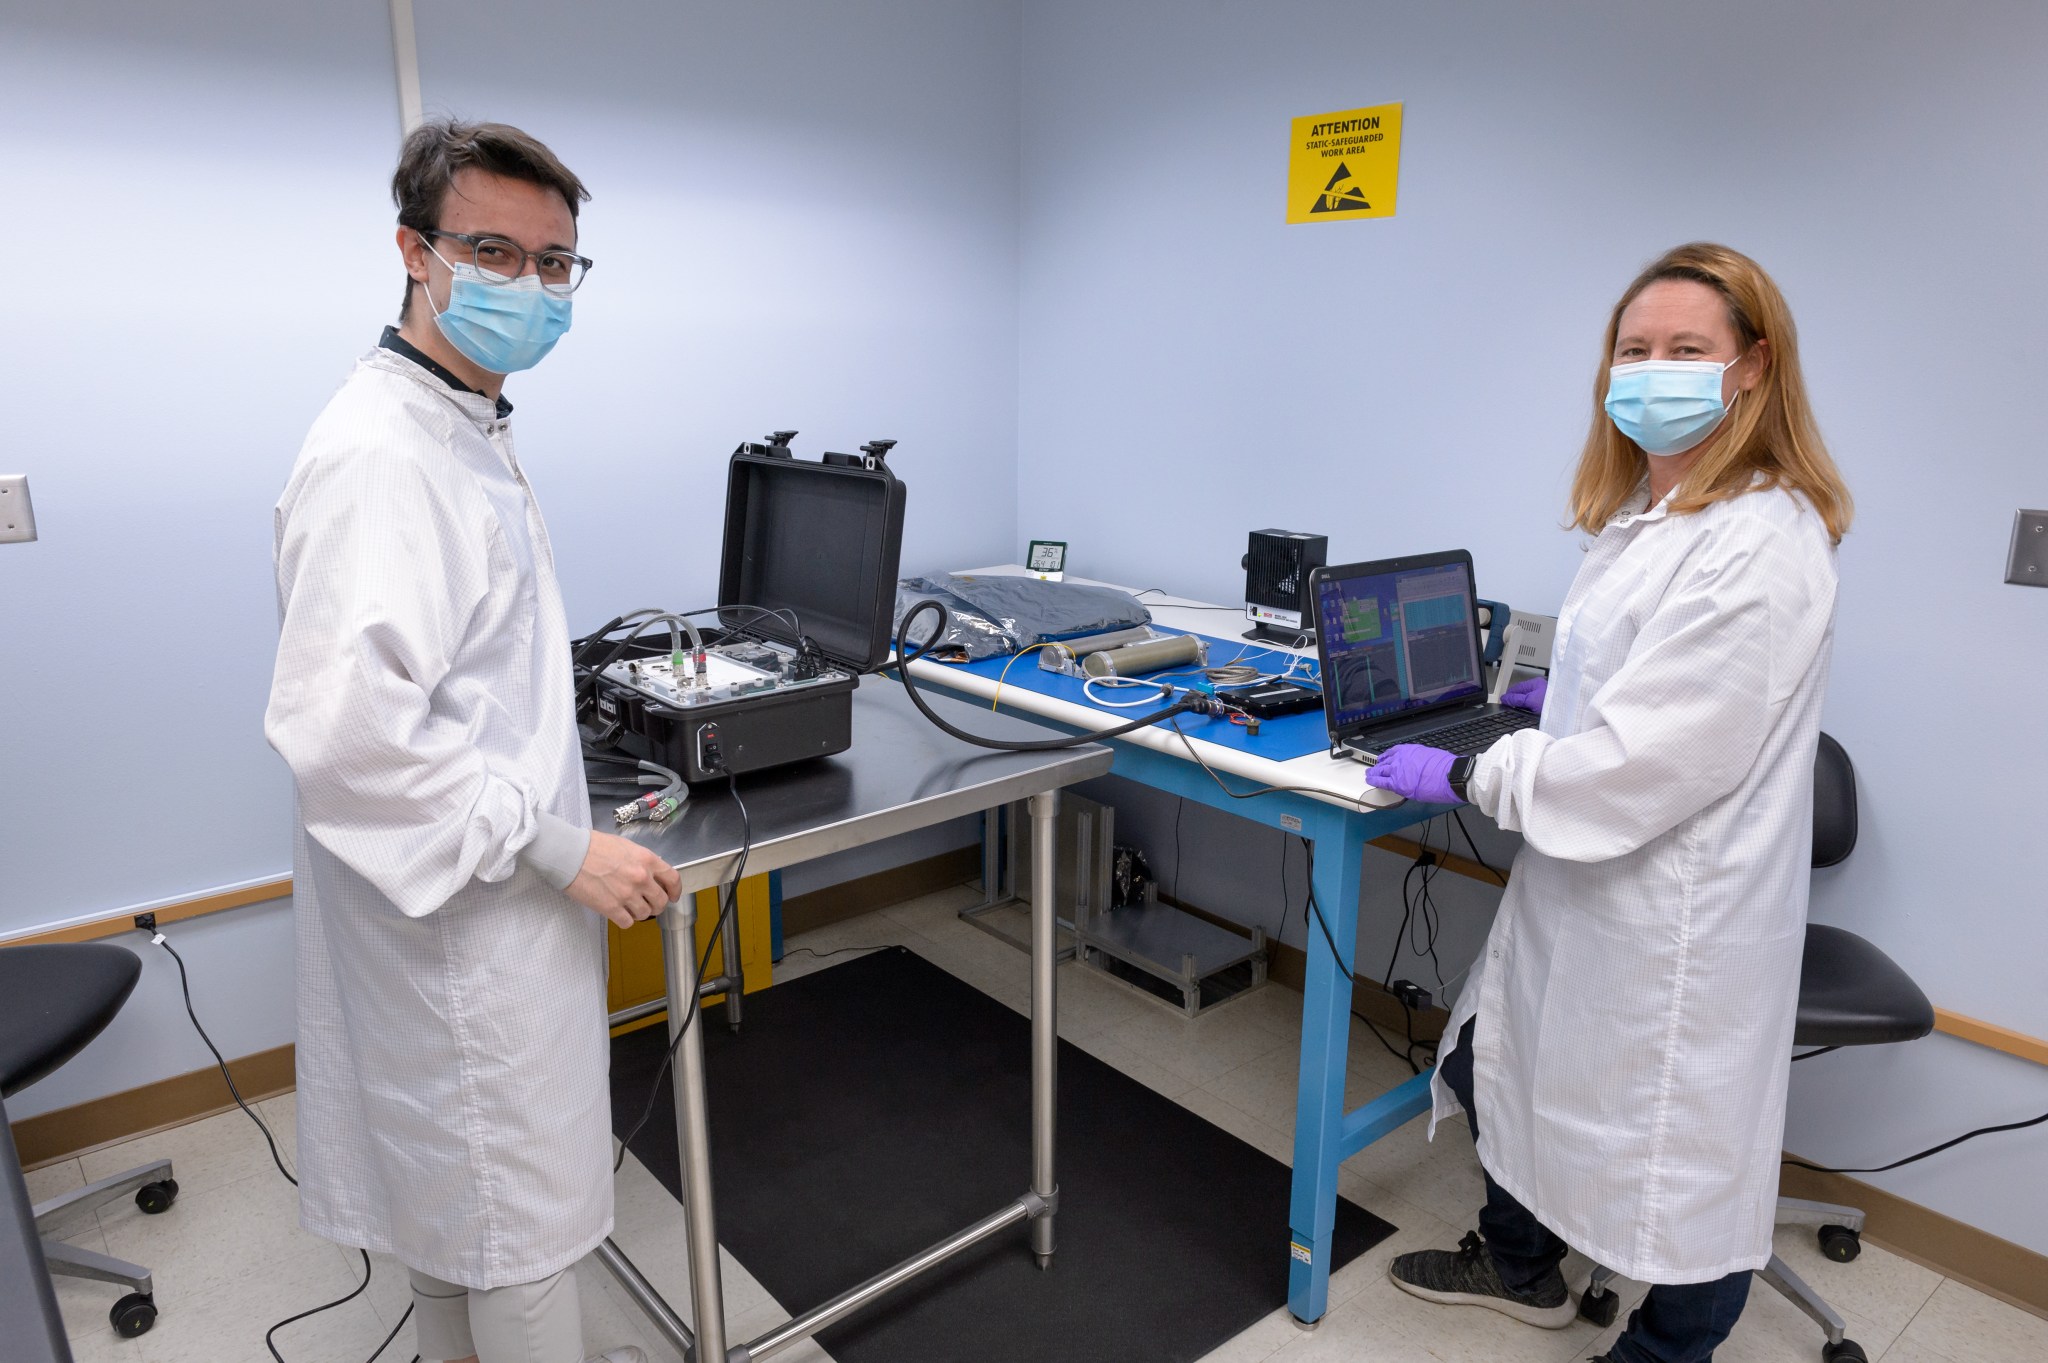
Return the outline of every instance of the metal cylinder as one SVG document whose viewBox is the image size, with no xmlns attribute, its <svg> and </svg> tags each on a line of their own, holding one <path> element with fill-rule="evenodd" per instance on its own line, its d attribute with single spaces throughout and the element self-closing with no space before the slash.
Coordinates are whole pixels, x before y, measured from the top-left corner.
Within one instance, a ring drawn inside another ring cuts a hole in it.
<svg viewBox="0 0 2048 1363">
<path fill-rule="evenodd" d="M 1031 796 L 1030 807 L 1033 820 L 1032 946 L 1031 970 L 1033 1193 L 1049 1202 L 1056 1201 L 1055 1145 L 1057 1096 L 1056 971 L 1057 962 L 1056 851 L 1059 792 L 1055 790 Z M 1050 1212 L 1031 1221 L 1031 1244 L 1041 1267 L 1047 1266 L 1055 1247 L 1054 1218 Z"/>
<path fill-rule="evenodd" d="M 717 1233 L 713 1201 L 702 1041 L 702 1008 L 689 1009 L 688 1001 L 694 988 L 694 896 L 684 895 L 661 914 L 669 1001 L 669 1036 L 676 1049 L 673 1081 L 690 1275 L 693 1319 L 696 1326 L 696 1359 L 725 1360 L 727 1351 Z M 677 1030 L 686 1010 L 695 1015 L 687 1035 L 676 1045 Z"/>
<path fill-rule="evenodd" d="M 1193 635 L 1180 635 L 1087 654 L 1081 661 L 1081 669 L 1088 677 L 1135 676 L 1172 667 L 1203 663 L 1205 651 L 1201 641 Z"/>
<path fill-rule="evenodd" d="M 748 1359 L 764 1359 L 824 1329 L 1028 1215 L 1023 1202 L 1016 1202 L 810 1311 L 778 1326 L 746 1345 Z"/>
<path fill-rule="evenodd" d="M 694 1334 L 611 1238 L 606 1238 L 593 1253 L 599 1262 L 610 1271 L 626 1293 L 648 1316 L 651 1322 L 679 1355 L 689 1357 L 694 1345 Z"/>
</svg>

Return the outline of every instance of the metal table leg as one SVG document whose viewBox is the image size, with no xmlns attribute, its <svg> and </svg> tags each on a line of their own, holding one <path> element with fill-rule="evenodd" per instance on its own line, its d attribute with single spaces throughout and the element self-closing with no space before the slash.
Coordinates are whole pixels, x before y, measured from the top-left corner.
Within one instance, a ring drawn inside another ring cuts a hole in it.
<svg viewBox="0 0 2048 1363">
<path fill-rule="evenodd" d="M 1032 1250 L 1040 1269 L 1049 1267 L 1055 1250 L 1057 1066 L 1057 915 L 1055 865 L 1059 792 L 1055 790 L 1030 797 L 1035 836 L 1032 908 L 1032 1172 L 1030 1190 L 999 1210 L 852 1289 L 740 1346 L 728 1347 L 711 1177 L 701 1028 L 693 1025 L 678 1043 L 676 1025 L 687 1009 L 694 981 L 694 913 L 690 896 L 669 907 L 662 916 L 671 1041 L 675 1045 L 674 1088 L 695 1331 L 675 1314 L 610 1240 L 599 1247 L 598 1256 L 671 1343 L 700 1363 L 755 1363 L 790 1347 L 1019 1221 L 1029 1221 Z M 728 967 L 738 985 L 737 952 Z"/>
<path fill-rule="evenodd" d="M 697 1360 L 723 1360 L 727 1357 L 726 1329 L 711 1174 L 701 1025 L 693 1024 L 676 1049 L 673 1084 L 686 1227 Z M 694 896 L 685 895 L 662 913 L 671 1044 L 686 1013 L 702 1014 L 689 1006 L 694 988 Z"/>
<path fill-rule="evenodd" d="M 628 1295 L 646 1313 L 651 1323 L 681 1357 L 691 1357 L 694 1344 L 694 1334 L 634 1264 L 622 1252 L 613 1239 L 608 1237 L 597 1248 L 595 1255 Z"/>
<path fill-rule="evenodd" d="M 1032 796 L 1030 803 L 1034 823 L 1032 917 L 1032 1075 L 1033 1151 L 1032 1192 L 1047 1205 L 1031 1222 L 1032 1246 L 1040 1269 L 1048 1267 L 1055 1249 L 1054 1214 L 1057 1204 L 1055 1156 L 1057 1076 L 1056 992 L 1057 988 L 1056 822 L 1061 794 L 1056 790 Z"/>
</svg>

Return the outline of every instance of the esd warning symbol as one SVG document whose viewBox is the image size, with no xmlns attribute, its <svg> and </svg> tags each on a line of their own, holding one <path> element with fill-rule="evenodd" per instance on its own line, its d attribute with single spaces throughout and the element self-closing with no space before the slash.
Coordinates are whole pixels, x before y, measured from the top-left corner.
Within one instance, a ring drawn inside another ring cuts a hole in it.
<svg viewBox="0 0 2048 1363">
<path fill-rule="evenodd" d="M 1353 218 L 1394 216 L 1403 107 L 1396 103 L 1293 119 L 1289 158 L 1287 219 L 1289 223 L 1341 221 Z"/>
<path fill-rule="evenodd" d="M 1371 208 L 1347 166 L 1340 163 L 1311 208 L 1310 213 L 1353 212 Z"/>
</svg>

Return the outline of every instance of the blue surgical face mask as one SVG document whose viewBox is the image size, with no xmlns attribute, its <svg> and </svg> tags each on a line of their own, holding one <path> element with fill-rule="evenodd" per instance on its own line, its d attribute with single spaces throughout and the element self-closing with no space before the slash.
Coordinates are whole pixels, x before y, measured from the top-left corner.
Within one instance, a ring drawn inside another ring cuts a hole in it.
<svg viewBox="0 0 2048 1363">
<path fill-rule="evenodd" d="M 504 375 L 537 366 L 571 325 L 571 299 L 546 292 L 536 274 L 526 274 L 509 281 L 467 263 L 451 263 L 434 251 L 452 273 L 448 306 L 434 313 L 439 330 L 459 352 L 485 371 Z"/>
<path fill-rule="evenodd" d="M 1736 361 L 1646 361 L 1613 366 L 1604 408 L 1619 430 L 1648 454 L 1663 456 L 1681 454 L 1703 442 L 1724 420 L 1729 410 L 1722 400 L 1723 375 Z"/>
</svg>

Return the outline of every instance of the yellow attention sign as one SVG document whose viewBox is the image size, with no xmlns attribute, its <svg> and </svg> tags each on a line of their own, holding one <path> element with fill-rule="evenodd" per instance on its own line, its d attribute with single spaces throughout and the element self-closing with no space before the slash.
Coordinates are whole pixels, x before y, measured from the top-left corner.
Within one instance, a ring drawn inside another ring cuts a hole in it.
<svg viewBox="0 0 2048 1363">
<path fill-rule="evenodd" d="M 1289 224 L 1394 216 L 1403 105 L 1396 103 L 1293 119 L 1289 161 L 1287 219 Z"/>
</svg>

